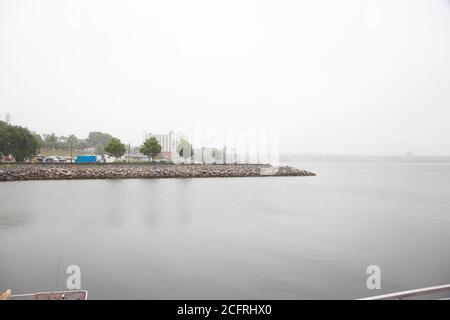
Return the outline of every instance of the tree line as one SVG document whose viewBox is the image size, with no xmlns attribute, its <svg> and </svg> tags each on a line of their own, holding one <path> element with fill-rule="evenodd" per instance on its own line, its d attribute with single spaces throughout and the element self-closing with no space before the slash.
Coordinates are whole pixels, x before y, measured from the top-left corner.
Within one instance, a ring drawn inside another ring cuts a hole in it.
<svg viewBox="0 0 450 320">
<path fill-rule="evenodd" d="M 74 135 L 64 136 L 58 136 L 53 133 L 41 135 L 31 131 L 27 128 L 19 126 L 11 125 L 8 123 L 0 120 L 0 157 L 5 157 L 12 155 L 17 162 L 21 162 L 38 154 L 41 149 L 68 150 L 83 150 L 87 148 L 95 148 L 95 153 L 101 155 L 107 154 L 117 159 L 123 156 L 126 151 L 126 146 L 120 139 L 116 138 L 109 134 L 96 131 L 90 133 L 86 139 L 80 139 Z M 152 160 L 156 155 L 160 153 L 162 148 L 156 138 L 151 136 L 147 138 L 139 149 L 141 153 L 147 156 Z"/>
<path fill-rule="evenodd" d="M 69 149 L 78 150 L 82 150 L 90 148 L 94 148 L 96 153 L 101 155 L 105 153 L 104 148 L 113 138 L 111 134 L 94 131 L 96 132 L 90 132 L 87 138 L 85 139 L 78 138 L 76 135 L 62 136 L 58 136 L 53 133 L 39 135 L 41 134 L 33 133 L 33 134 L 39 144 L 40 148 L 52 150 L 71 150 Z"/>
<path fill-rule="evenodd" d="M 0 157 L 4 157 L 12 155 L 17 162 L 21 162 L 38 154 L 41 149 L 68 150 L 84 150 L 88 148 L 95 148 L 95 153 L 101 155 L 107 154 L 117 159 L 121 158 L 127 151 L 125 144 L 119 139 L 109 134 L 96 131 L 90 133 L 86 139 L 80 139 L 74 135 L 64 136 L 58 136 L 53 133 L 41 135 L 31 131 L 27 128 L 13 125 L 0 120 Z M 153 136 L 149 136 L 140 147 L 138 151 L 152 159 L 161 152 L 162 148 L 157 139 Z M 192 145 L 185 139 L 180 141 L 176 149 L 181 158 L 193 160 L 194 152 Z M 216 148 L 213 152 L 213 157 L 218 157 L 221 151 Z"/>
<path fill-rule="evenodd" d="M 27 158 L 36 154 L 39 150 L 39 144 L 34 135 L 26 128 L 19 126 L 11 125 L 4 121 L 0 121 L 0 156 L 5 157 L 11 155 L 19 162 L 23 162 Z"/>
<path fill-rule="evenodd" d="M 152 162 L 153 158 L 161 152 L 162 148 L 158 141 L 155 137 L 151 136 L 145 140 L 143 144 L 139 149 L 140 153 L 141 153 L 149 157 Z M 117 138 L 113 138 L 104 149 L 107 154 L 116 158 L 117 159 L 123 156 L 126 152 L 126 148 L 124 144 Z M 187 140 L 183 139 L 179 143 L 176 149 L 177 153 L 183 158 L 192 160 L 194 153 L 192 146 Z"/>
</svg>

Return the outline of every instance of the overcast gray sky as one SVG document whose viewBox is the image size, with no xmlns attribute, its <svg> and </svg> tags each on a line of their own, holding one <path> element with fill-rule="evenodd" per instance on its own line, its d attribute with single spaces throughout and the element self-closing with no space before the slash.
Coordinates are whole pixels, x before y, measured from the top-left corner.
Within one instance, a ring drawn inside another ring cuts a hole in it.
<svg viewBox="0 0 450 320">
<path fill-rule="evenodd" d="M 38 132 L 54 132 L 59 135 L 73 133 L 82 137 L 95 130 L 108 132 L 132 144 L 140 144 L 143 131 L 165 132 L 171 129 L 190 128 L 197 122 L 206 128 L 230 129 L 249 128 L 275 128 L 279 130 L 281 152 L 377 154 L 403 154 L 408 151 L 425 155 L 450 154 L 450 0 L 321 0 L 317 1 L 211 0 L 120 1 L 116 0 L 0 0 L 0 114 L 11 113 L 13 123 L 24 125 Z"/>
</svg>

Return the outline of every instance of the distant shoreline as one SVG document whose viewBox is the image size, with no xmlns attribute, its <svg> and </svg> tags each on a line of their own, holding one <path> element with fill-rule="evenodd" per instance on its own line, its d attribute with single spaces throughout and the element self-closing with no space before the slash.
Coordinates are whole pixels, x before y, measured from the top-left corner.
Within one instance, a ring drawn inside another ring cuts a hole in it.
<svg viewBox="0 0 450 320">
<path fill-rule="evenodd" d="M 95 179 L 150 179 L 173 178 L 197 178 L 220 177 L 243 177 L 292 176 L 315 176 L 314 173 L 287 166 L 275 167 L 268 165 L 246 164 L 179 164 L 173 165 L 163 164 L 95 164 L 62 164 L 12 164 L 0 166 L 0 181 L 24 181 L 47 180 L 72 180 Z"/>
<path fill-rule="evenodd" d="M 409 155 L 371 155 L 331 154 L 280 154 L 280 162 L 284 163 L 295 162 L 348 162 L 353 163 L 353 162 L 376 163 L 386 162 L 391 163 L 450 163 L 450 156 L 431 156 Z"/>
</svg>

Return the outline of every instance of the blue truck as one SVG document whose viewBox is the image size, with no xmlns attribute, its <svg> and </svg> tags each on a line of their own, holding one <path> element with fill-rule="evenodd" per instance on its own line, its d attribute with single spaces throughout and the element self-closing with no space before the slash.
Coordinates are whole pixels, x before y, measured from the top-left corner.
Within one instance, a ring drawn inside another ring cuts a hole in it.
<svg viewBox="0 0 450 320">
<path fill-rule="evenodd" d="M 93 155 L 85 155 L 81 156 L 77 156 L 75 160 L 75 163 L 93 163 L 97 162 L 97 156 Z"/>
</svg>

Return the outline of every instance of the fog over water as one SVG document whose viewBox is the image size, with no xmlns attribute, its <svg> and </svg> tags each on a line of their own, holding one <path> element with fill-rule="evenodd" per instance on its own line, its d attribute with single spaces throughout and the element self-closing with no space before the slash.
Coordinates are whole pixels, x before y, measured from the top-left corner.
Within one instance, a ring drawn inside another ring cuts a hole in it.
<svg viewBox="0 0 450 320">
<path fill-rule="evenodd" d="M 0 114 L 10 113 L 14 122 L 39 132 L 54 132 L 60 135 L 75 134 L 84 138 L 92 130 L 105 131 L 135 145 L 142 143 L 142 131 L 161 132 L 184 129 L 191 130 L 195 123 L 220 130 L 246 128 L 273 128 L 279 131 L 281 152 L 377 154 L 403 154 L 409 151 L 422 155 L 448 154 L 450 149 L 450 91 L 448 87 L 450 80 L 450 2 L 446 0 L 428 0 L 268 1 L 262 0 L 217 1 L 195 0 L 191 1 L 47 0 L 0 0 Z"/>
<path fill-rule="evenodd" d="M 76 264 L 82 269 L 82 288 L 89 290 L 89 298 L 144 299 L 220 299 L 240 299 L 360 298 L 379 294 L 448 283 L 450 278 L 450 165 L 423 163 L 309 163 L 292 164 L 318 173 L 317 177 L 293 177 L 127 180 L 101 180 L 10 182 L 0 184 L 0 283 L 18 293 L 65 289 L 66 266 Z M 366 286 L 366 267 L 377 264 L 381 269 L 381 290 L 368 290 Z"/>
</svg>

